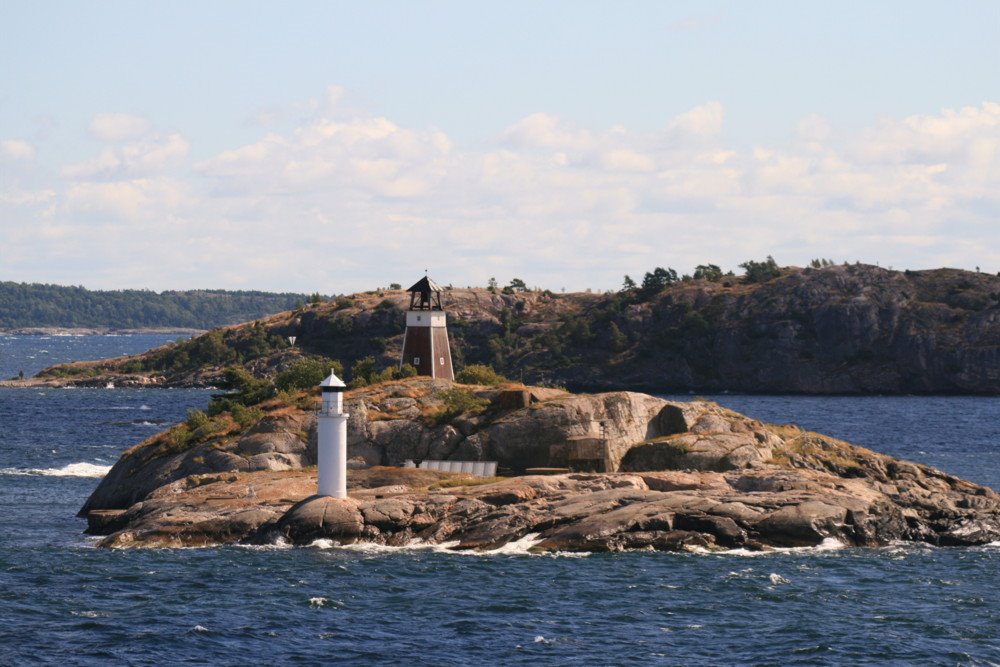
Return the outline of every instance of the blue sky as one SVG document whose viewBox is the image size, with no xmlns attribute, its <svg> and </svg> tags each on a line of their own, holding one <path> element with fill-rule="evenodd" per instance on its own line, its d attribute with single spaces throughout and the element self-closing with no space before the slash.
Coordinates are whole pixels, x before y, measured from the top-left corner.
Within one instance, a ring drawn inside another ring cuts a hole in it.
<svg viewBox="0 0 1000 667">
<path fill-rule="evenodd" d="M 772 253 L 783 264 L 802 264 L 817 256 L 914 268 L 946 265 L 1000 271 L 1000 3 L 619 2 L 471 3 L 466 2 L 264 3 L 7 2 L 0 12 L 0 279 L 159 289 L 210 287 L 343 292 L 410 280 L 427 268 L 437 280 L 462 286 L 515 277 L 552 289 L 616 288 L 624 275 L 669 265 L 682 272 L 709 261 L 728 267 Z"/>
</svg>

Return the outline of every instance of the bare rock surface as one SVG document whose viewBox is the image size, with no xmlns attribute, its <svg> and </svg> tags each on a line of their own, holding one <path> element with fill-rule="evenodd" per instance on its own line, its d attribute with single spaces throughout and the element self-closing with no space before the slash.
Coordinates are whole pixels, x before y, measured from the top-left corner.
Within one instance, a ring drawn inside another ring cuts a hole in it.
<svg viewBox="0 0 1000 667">
<path fill-rule="evenodd" d="M 898 460 L 789 425 L 768 425 L 706 402 L 673 403 L 627 391 L 579 397 L 560 392 L 516 410 L 496 406 L 497 388 L 462 387 L 489 406 L 474 414 L 453 414 L 449 423 L 440 423 L 453 385 L 420 378 L 353 391 L 348 399 L 367 417 L 350 428 L 350 453 L 376 465 L 349 471 L 349 499 L 315 498 L 315 470 L 301 467 L 310 460 L 311 418 L 304 412 L 275 407 L 258 424 L 174 451 L 155 438 L 128 451 L 103 481 L 82 512 L 89 515 L 92 533 L 105 535 L 102 546 L 185 546 L 232 543 L 370 542 L 394 546 L 430 542 L 456 549 L 496 549 L 512 541 L 530 538 L 538 551 L 684 550 L 815 546 L 830 538 L 852 546 L 873 546 L 901 540 L 946 546 L 982 544 L 1000 540 L 1000 498 L 992 491 L 919 464 Z M 543 464 L 569 439 L 593 436 L 594 423 L 600 424 L 613 470 L 487 479 L 381 465 L 387 459 L 440 455 L 492 457 L 511 464 Z M 401 411 L 420 415 L 406 420 Z"/>
</svg>

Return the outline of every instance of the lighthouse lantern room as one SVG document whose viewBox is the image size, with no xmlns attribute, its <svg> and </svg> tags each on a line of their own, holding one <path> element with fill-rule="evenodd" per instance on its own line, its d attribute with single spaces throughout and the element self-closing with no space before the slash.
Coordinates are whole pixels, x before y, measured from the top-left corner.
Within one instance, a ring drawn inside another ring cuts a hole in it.
<svg viewBox="0 0 1000 667">
<path fill-rule="evenodd" d="M 441 303 L 441 288 L 426 275 L 407 290 L 410 294 L 410 305 L 406 315 L 406 328 L 400 365 L 411 364 L 420 375 L 453 380 L 454 376 L 446 323 L 446 314 Z"/>
</svg>

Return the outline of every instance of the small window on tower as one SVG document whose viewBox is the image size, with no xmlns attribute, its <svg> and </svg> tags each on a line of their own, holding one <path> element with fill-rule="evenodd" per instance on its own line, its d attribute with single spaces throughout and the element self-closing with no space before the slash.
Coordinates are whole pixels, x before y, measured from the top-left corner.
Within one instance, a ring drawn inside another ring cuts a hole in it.
<svg viewBox="0 0 1000 667">
<path fill-rule="evenodd" d="M 420 362 L 420 357 L 414 357 L 413 360 L 413 365 L 415 366 L 419 366 Z"/>
<path fill-rule="evenodd" d="M 423 316 L 417 315 L 416 319 L 417 321 L 421 321 L 421 317 Z"/>
<path fill-rule="evenodd" d="M 444 357 L 441 357 L 440 360 L 440 365 L 444 365 L 445 362 Z"/>
</svg>

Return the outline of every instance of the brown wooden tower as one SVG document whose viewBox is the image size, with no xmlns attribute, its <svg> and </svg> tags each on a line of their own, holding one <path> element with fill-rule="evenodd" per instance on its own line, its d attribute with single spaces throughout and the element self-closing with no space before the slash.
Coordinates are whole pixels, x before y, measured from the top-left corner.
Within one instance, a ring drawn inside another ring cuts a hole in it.
<svg viewBox="0 0 1000 667">
<path fill-rule="evenodd" d="M 411 296 L 409 309 L 406 315 L 406 327 L 400 364 L 409 363 L 417 369 L 418 375 L 454 380 L 454 375 L 446 323 L 446 315 L 441 304 L 441 288 L 426 275 L 407 290 Z"/>
</svg>

